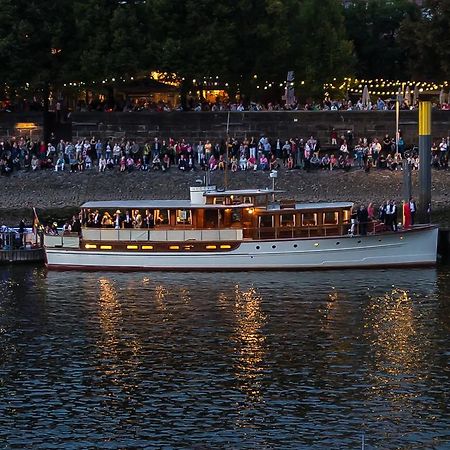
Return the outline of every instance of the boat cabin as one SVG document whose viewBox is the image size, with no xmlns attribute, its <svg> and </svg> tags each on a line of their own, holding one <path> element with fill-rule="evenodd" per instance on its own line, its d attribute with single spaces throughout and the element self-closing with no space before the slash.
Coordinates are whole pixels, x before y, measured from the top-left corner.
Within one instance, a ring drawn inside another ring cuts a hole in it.
<svg viewBox="0 0 450 450">
<path fill-rule="evenodd" d="M 274 194 L 282 192 L 268 189 L 228 190 L 219 191 L 214 187 L 191 187 L 191 200 L 144 200 L 122 201 L 92 201 L 82 205 L 80 214 L 82 225 L 81 239 L 85 248 L 97 248 L 97 243 L 103 243 L 102 247 L 117 248 L 117 244 L 140 248 L 136 243 L 147 243 L 142 249 L 154 249 L 159 245 L 175 250 L 182 243 L 191 245 L 190 249 L 197 249 L 197 242 L 202 250 L 205 245 L 213 249 L 224 247 L 228 249 L 244 240 L 264 240 L 302 238 L 322 236 L 338 236 L 347 234 L 350 226 L 350 218 L 353 204 L 345 202 L 327 203 L 310 203 L 300 204 L 288 199 L 273 202 Z M 56 246 L 66 246 L 64 242 Z"/>
</svg>

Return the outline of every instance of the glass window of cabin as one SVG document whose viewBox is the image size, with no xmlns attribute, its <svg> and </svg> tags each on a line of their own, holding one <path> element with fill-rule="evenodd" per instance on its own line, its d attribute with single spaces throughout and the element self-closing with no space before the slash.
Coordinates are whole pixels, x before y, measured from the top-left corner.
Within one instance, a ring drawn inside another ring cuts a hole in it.
<svg viewBox="0 0 450 450">
<path fill-rule="evenodd" d="M 218 225 L 218 210 L 216 209 L 205 209 L 204 223 L 206 228 L 216 228 Z"/>
<path fill-rule="evenodd" d="M 242 218 L 242 210 L 240 209 L 233 209 L 232 212 L 232 220 L 231 218 L 232 223 L 240 222 Z"/>
<path fill-rule="evenodd" d="M 293 214 L 281 214 L 280 217 L 280 226 L 283 227 L 295 226 L 295 215 Z"/>
<path fill-rule="evenodd" d="M 180 210 L 176 210 L 176 221 L 177 225 L 191 225 L 192 223 L 192 214 L 191 210 L 188 210 L 182 209 Z"/>
<path fill-rule="evenodd" d="M 323 224 L 326 225 L 334 225 L 338 224 L 338 212 L 334 211 L 330 211 L 332 212 L 324 212 L 323 215 Z"/>
<path fill-rule="evenodd" d="M 274 226 L 273 223 L 273 219 L 274 219 L 272 215 L 261 215 L 259 218 L 259 226 L 262 228 L 270 228 Z"/>
<path fill-rule="evenodd" d="M 302 226 L 317 226 L 317 213 L 307 212 L 302 214 Z"/>
<path fill-rule="evenodd" d="M 257 206 L 265 206 L 267 202 L 267 200 L 266 196 L 260 195 L 262 196 L 255 196 L 254 204 Z"/>
<path fill-rule="evenodd" d="M 157 209 L 156 208 L 154 217 L 156 226 L 157 225 L 169 225 L 170 223 L 170 215 L 169 210 L 161 210 Z"/>
</svg>

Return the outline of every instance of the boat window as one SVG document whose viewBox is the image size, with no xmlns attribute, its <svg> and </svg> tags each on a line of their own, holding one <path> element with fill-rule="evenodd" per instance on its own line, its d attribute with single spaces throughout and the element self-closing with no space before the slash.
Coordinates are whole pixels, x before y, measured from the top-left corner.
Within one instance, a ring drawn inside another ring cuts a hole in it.
<svg viewBox="0 0 450 450">
<path fill-rule="evenodd" d="M 255 196 L 254 204 L 257 206 L 265 206 L 267 203 L 267 197 L 263 196 Z"/>
<path fill-rule="evenodd" d="M 324 212 L 323 215 L 323 224 L 326 225 L 334 225 L 338 224 L 338 212 L 333 211 L 331 212 Z"/>
<path fill-rule="evenodd" d="M 243 210 L 237 209 L 233 209 L 232 214 L 232 223 L 239 222 L 241 221 L 242 211 Z"/>
<path fill-rule="evenodd" d="M 280 226 L 285 227 L 290 227 L 295 226 L 295 215 L 293 214 L 281 214 L 280 217 Z"/>
<path fill-rule="evenodd" d="M 204 219 L 205 227 L 208 228 L 216 228 L 218 225 L 218 213 L 217 209 L 205 209 L 205 215 Z"/>
<path fill-rule="evenodd" d="M 312 213 L 308 212 L 302 214 L 302 226 L 317 226 L 317 213 Z"/>
<path fill-rule="evenodd" d="M 160 225 L 168 225 L 169 223 L 169 216 L 170 218 L 169 210 L 161 210 L 157 209 L 156 208 L 154 218 L 155 216 L 155 224 Z"/>
<path fill-rule="evenodd" d="M 259 226 L 262 228 L 266 228 L 273 227 L 273 216 L 271 215 L 261 215 L 259 218 Z"/>
<path fill-rule="evenodd" d="M 182 209 L 184 210 L 177 210 L 176 213 L 176 223 L 180 225 L 191 225 L 192 223 L 192 214 L 191 210 L 186 210 Z"/>
<path fill-rule="evenodd" d="M 222 197 L 214 197 L 213 205 L 214 204 L 215 204 L 219 205 L 224 204 L 224 198 Z"/>
</svg>

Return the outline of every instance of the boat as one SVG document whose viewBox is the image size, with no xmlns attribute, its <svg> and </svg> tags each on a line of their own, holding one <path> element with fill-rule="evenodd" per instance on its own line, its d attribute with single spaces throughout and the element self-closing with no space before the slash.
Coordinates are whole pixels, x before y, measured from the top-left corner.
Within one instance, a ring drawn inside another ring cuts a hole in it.
<svg viewBox="0 0 450 450">
<path fill-rule="evenodd" d="M 290 199 L 274 200 L 282 192 L 272 189 L 221 190 L 213 186 L 191 186 L 189 200 L 90 201 L 81 205 L 79 234 L 72 232 L 43 236 L 48 269 L 111 270 L 201 270 L 205 271 L 224 270 L 265 270 L 355 268 L 431 265 L 436 263 L 438 228 L 433 225 L 418 225 L 396 231 L 387 231 L 385 225 L 376 220 L 366 225 L 367 233 L 360 232 L 352 219 L 353 202 L 299 203 Z M 92 218 L 102 216 L 102 223 Z"/>
</svg>

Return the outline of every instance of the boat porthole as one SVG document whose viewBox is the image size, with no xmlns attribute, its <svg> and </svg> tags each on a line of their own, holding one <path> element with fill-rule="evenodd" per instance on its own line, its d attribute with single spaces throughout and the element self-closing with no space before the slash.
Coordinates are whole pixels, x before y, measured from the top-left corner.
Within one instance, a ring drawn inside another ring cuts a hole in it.
<svg viewBox="0 0 450 450">
<path fill-rule="evenodd" d="M 400 240 L 403 240 L 405 238 L 402 236 L 400 236 Z"/>
<path fill-rule="evenodd" d="M 336 242 L 336 245 L 340 245 L 340 242 Z"/>
<path fill-rule="evenodd" d="M 275 249 L 276 247 L 276 245 L 272 245 L 272 249 Z"/>
<path fill-rule="evenodd" d="M 317 247 L 319 246 L 319 243 L 314 243 L 314 246 Z"/>
<path fill-rule="evenodd" d="M 383 240 L 379 239 L 378 242 L 381 242 Z"/>
<path fill-rule="evenodd" d="M 357 243 L 359 244 L 363 241 L 360 240 L 358 240 Z"/>
<path fill-rule="evenodd" d="M 293 247 L 296 248 L 299 246 L 296 244 L 294 244 Z"/>
<path fill-rule="evenodd" d="M 256 246 L 256 250 L 259 250 L 260 248 L 260 246 Z"/>
</svg>

